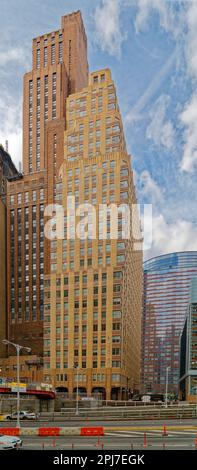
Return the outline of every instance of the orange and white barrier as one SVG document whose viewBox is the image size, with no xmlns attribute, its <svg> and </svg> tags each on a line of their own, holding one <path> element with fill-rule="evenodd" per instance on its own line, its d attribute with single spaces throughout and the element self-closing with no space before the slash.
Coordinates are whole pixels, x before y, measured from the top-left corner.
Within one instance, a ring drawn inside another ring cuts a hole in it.
<svg viewBox="0 0 197 470">
<path fill-rule="evenodd" d="M 41 436 L 43 437 L 56 436 L 104 436 L 104 427 L 84 427 L 83 428 L 77 427 L 31 427 L 33 428 L 23 427 L 19 428 L 13 427 L 7 428 L 1 427 L 1 434 L 16 436 Z"/>
</svg>

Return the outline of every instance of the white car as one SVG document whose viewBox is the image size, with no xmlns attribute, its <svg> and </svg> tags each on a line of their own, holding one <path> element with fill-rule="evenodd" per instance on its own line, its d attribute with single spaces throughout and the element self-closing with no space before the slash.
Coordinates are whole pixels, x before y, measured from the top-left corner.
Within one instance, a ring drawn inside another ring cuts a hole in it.
<svg viewBox="0 0 197 470">
<path fill-rule="evenodd" d="M 19 448 L 22 446 L 22 440 L 19 438 L 15 436 L 11 436 L 5 435 L 0 434 L 0 450 L 18 449 Z"/>
<path fill-rule="evenodd" d="M 20 411 L 19 416 L 20 420 L 25 420 L 25 419 L 29 420 L 33 420 L 36 419 L 36 414 L 34 412 L 24 411 Z M 7 414 L 5 418 L 8 420 L 13 420 L 17 419 L 17 412 L 13 412 L 12 414 Z"/>
</svg>

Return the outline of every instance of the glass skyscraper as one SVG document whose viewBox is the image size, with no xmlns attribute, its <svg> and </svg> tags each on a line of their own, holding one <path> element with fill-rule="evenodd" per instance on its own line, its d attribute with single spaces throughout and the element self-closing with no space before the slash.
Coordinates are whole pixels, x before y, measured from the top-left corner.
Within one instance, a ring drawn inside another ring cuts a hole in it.
<svg viewBox="0 0 197 470">
<path fill-rule="evenodd" d="M 185 322 L 186 311 L 189 300 L 190 287 L 192 278 L 197 276 L 197 251 L 186 252 L 174 253 L 159 256 L 144 262 L 144 294 L 142 328 L 142 359 L 141 376 L 142 388 L 144 392 L 164 392 L 165 388 L 167 367 L 169 367 L 168 376 L 168 388 L 169 392 L 178 392 L 180 336 Z"/>
</svg>

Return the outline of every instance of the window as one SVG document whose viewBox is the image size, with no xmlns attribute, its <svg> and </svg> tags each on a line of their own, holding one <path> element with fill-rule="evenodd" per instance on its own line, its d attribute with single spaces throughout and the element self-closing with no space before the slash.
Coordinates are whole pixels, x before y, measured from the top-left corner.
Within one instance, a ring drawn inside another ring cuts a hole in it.
<svg viewBox="0 0 197 470">
<path fill-rule="evenodd" d="M 94 76 L 93 79 L 93 83 L 98 83 L 98 76 Z"/>
<path fill-rule="evenodd" d="M 47 65 L 47 47 L 44 47 L 44 67 L 48 66 Z"/>
<path fill-rule="evenodd" d="M 115 109 L 115 103 L 108 103 L 108 110 L 112 110 Z"/>
<path fill-rule="evenodd" d="M 120 341 L 120 336 L 113 336 L 112 339 L 112 343 L 119 343 Z"/>
<path fill-rule="evenodd" d="M 122 279 L 122 271 L 116 271 L 115 273 L 114 271 L 113 278 L 116 279 Z"/>
<path fill-rule="evenodd" d="M 55 44 L 52 44 L 51 47 L 51 65 L 54 65 L 55 63 Z"/>
<path fill-rule="evenodd" d="M 118 374 L 112 374 L 112 382 L 120 382 L 120 375 Z"/>
<path fill-rule="evenodd" d="M 17 200 L 19 205 L 20 204 L 21 204 L 22 197 L 20 192 L 19 194 L 18 192 Z"/>
<path fill-rule="evenodd" d="M 128 169 L 124 168 L 122 168 L 120 174 L 121 177 L 128 176 Z"/>
<path fill-rule="evenodd" d="M 59 63 L 62 63 L 62 54 L 63 46 L 63 42 L 59 42 L 59 55 L 58 60 L 59 58 Z"/>
<path fill-rule="evenodd" d="M 117 310 L 116 310 L 112 312 L 112 316 L 114 319 L 118 319 L 121 318 L 121 311 Z"/>
<path fill-rule="evenodd" d="M 36 52 L 36 67 L 37 69 L 40 68 L 40 49 L 37 49 Z"/>
<path fill-rule="evenodd" d="M 25 202 L 26 204 L 29 200 L 29 193 L 27 192 L 25 192 Z"/>
<path fill-rule="evenodd" d="M 116 331 L 121 329 L 121 324 L 119 323 L 113 323 L 113 330 Z"/>
<path fill-rule="evenodd" d="M 121 263 L 125 262 L 125 255 L 118 255 L 117 258 L 117 263 Z"/>
</svg>

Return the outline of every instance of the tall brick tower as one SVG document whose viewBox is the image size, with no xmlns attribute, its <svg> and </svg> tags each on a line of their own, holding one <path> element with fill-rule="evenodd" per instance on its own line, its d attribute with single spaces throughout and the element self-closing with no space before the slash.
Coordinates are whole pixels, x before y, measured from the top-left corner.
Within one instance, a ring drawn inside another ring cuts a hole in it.
<svg viewBox="0 0 197 470">
<path fill-rule="evenodd" d="M 50 246 L 44 238 L 44 211 L 45 205 L 53 202 L 55 195 L 55 175 L 64 158 L 64 136 L 66 117 L 66 99 L 70 93 L 77 92 L 88 84 L 87 40 L 80 11 L 77 12 L 61 17 L 61 29 L 38 37 L 33 40 L 32 56 L 32 71 L 24 75 L 23 110 L 23 178 L 8 184 L 7 215 L 7 250 L 8 263 L 7 272 L 8 294 L 8 335 L 10 340 L 30 346 L 35 354 L 42 355 L 43 349 L 43 304 L 44 274 L 49 272 Z"/>
</svg>

